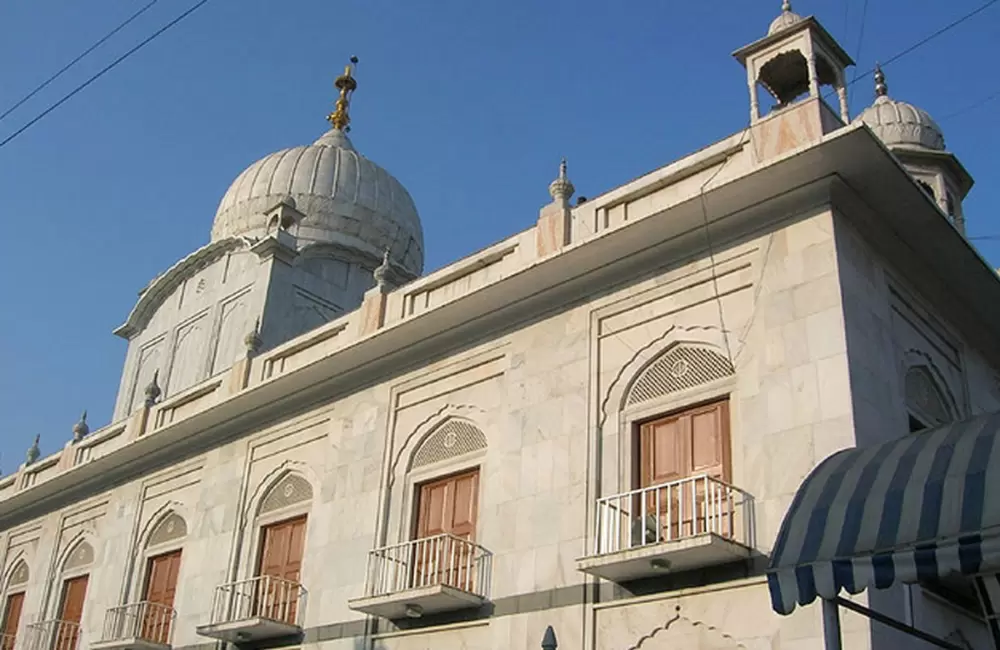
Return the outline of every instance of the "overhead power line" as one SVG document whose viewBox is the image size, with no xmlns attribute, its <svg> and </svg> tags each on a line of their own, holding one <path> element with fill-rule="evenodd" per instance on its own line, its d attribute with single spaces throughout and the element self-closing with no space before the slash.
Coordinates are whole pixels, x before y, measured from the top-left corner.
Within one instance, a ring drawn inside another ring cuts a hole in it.
<svg viewBox="0 0 1000 650">
<path fill-rule="evenodd" d="M 883 68 L 894 62 L 918 49 L 932 40 L 956 27 L 994 5 L 1000 0 L 988 0 L 987 2 L 970 12 L 939 29 L 881 63 Z M 874 73 L 874 68 L 864 74 L 856 77 L 850 82 L 849 86 L 857 81 Z"/>
<path fill-rule="evenodd" d="M 30 92 L 10 107 L 0 115 L 0 122 L 22 105 L 33 97 L 81 60 L 149 9 L 159 1 L 157 0 L 152 0 L 133 14 L 72 60 Z"/>
<path fill-rule="evenodd" d="M 1000 0 L 989 0 L 982 5 L 923 38 L 912 45 L 890 57 L 880 64 L 885 67 L 911 53 L 938 37 L 958 26 L 992 6 L 997 4 Z M 855 74 L 851 81 L 846 84 L 844 88 L 849 88 L 857 82 L 871 76 L 875 71 L 874 67 L 863 74 Z M 995 98 L 995 96 L 991 96 L 973 106 L 967 107 L 958 112 L 963 112 Z M 837 91 L 831 91 L 824 95 L 824 99 L 834 96 Z M 945 117 L 953 117 L 954 115 Z"/>
<path fill-rule="evenodd" d="M 139 50 L 159 36 L 180 22 L 195 11 L 206 4 L 210 0 L 198 0 L 200 1 L 116 59 L 68 93 L 17 130 L 0 142 L 0 149 L 77 94 Z"/>
<path fill-rule="evenodd" d="M 860 60 L 864 40 L 864 36 L 869 0 L 865 0 L 862 7 L 860 28 L 855 58 L 856 60 Z M 851 83 L 852 84 L 857 80 L 858 72 L 858 68 L 855 66 Z"/>
<path fill-rule="evenodd" d="M 966 113 L 982 106 L 1000 97 L 1000 88 L 994 92 L 986 96 L 951 113 L 945 115 L 937 120 L 938 122 L 942 122 Z"/>
</svg>

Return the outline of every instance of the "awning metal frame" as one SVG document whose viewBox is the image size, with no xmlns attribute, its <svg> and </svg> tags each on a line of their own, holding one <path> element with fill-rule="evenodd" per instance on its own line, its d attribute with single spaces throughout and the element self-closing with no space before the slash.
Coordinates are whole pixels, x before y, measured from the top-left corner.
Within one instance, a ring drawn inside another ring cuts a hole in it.
<svg viewBox="0 0 1000 650">
<path fill-rule="evenodd" d="M 839 614 L 839 606 L 875 621 L 945 650 L 967 650 L 967 648 L 951 643 L 907 624 L 841 597 L 832 600 L 822 599 L 823 610 L 824 638 L 826 650 L 842 650 L 842 641 Z"/>
</svg>

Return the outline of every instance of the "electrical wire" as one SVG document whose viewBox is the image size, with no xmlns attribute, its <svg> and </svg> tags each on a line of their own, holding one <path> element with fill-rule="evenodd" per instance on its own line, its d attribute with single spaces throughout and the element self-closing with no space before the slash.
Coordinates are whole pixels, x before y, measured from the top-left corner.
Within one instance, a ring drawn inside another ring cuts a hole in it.
<svg viewBox="0 0 1000 650">
<path fill-rule="evenodd" d="M 39 114 L 6 138 L 0 142 L 0 149 L 77 94 L 139 50 L 159 36 L 180 22 L 195 11 L 206 4 L 210 0 L 200 0 L 197 3 L 135 46 L 113 61 Z"/>
<path fill-rule="evenodd" d="M 856 51 L 855 60 L 860 60 L 863 44 L 867 12 L 869 0 L 864 0 L 861 16 L 861 22 L 859 32 L 858 42 Z M 852 85 L 856 81 L 858 73 L 858 68 L 854 67 L 853 76 L 851 82 L 848 86 Z"/>
<path fill-rule="evenodd" d="M 925 37 L 881 63 L 881 67 L 885 67 L 918 49 L 931 41 L 963 23 L 999 2 L 1000 0 L 989 0 L 972 11 L 971 11 Z M 849 88 L 857 82 L 871 76 L 875 71 L 874 67 L 863 74 L 855 74 L 851 81 L 845 85 L 845 88 Z M 831 97 L 836 94 L 836 91 L 831 91 L 824 95 L 824 99 Z"/>
<path fill-rule="evenodd" d="M 30 92 L 6 110 L 0 116 L 0 122 L 50 84 L 81 60 L 121 30 L 132 22 L 158 2 L 158 0 L 152 0 L 93 44 Z"/>
<path fill-rule="evenodd" d="M 945 121 L 963 114 L 980 107 L 1000 97 L 1000 88 L 998 90 L 989 95 L 988 95 L 977 101 L 942 117 L 937 120 L 939 123 Z"/>
</svg>

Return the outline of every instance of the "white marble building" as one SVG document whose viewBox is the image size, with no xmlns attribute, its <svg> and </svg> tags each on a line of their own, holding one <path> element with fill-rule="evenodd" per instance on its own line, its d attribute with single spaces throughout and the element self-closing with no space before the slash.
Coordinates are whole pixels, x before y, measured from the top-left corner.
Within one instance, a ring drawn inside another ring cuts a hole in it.
<svg viewBox="0 0 1000 650">
<path fill-rule="evenodd" d="M 239 175 L 219 205 L 209 242 L 152 281 L 119 331 L 130 342 L 113 423 L 90 433 L 82 423 L 61 453 L 30 461 L 0 481 L 0 569 L 4 650 L 161 650 L 237 646 L 383 650 L 537 648 L 550 624 L 562 649 L 736 648 L 782 650 L 823 647 L 820 607 L 813 603 L 783 618 L 771 610 L 764 572 L 781 521 L 802 479 L 832 452 L 909 435 L 912 431 L 1000 408 L 1000 280 L 965 238 L 961 203 L 973 183 L 926 112 L 890 97 L 879 71 L 875 103 L 852 121 L 847 113 L 844 71 L 853 61 L 815 19 L 796 16 L 786 4 L 765 37 L 734 53 L 748 73 L 751 118 L 748 127 L 615 189 L 576 204 L 564 164 L 535 226 L 424 277 L 422 231 L 414 204 L 400 182 L 358 153 L 345 134 L 348 100 L 356 85 L 349 69 L 337 82 L 342 94 L 329 131 L 313 144 L 268 155 Z M 854 598 L 963 647 L 991 647 L 981 612 L 961 581 L 871 590 Z M 843 613 L 844 646 L 852 649 L 924 646 L 865 618 Z M 778 103 L 765 113 L 763 92 Z"/>
</svg>

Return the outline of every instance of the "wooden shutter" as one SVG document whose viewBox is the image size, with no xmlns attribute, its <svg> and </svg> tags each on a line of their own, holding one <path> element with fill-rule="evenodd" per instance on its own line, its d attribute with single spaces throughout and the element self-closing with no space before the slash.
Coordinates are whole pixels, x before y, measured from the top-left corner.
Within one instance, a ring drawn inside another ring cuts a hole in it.
<svg viewBox="0 0 1000 650">
<path fill-rule="evenodd" d="M 414 588 L 435 584 L 444 584 L 470 592 L 475 592 L 475 551 L 471 545 L 459 542 L 450 537 L 437 537 L 446 534 L 469 541 L 475 540 L 478 507 L 479 469 L 475 469 L 420 485 L 417 508 L 416 541 L 413 548 L 414 558 L 412 579 Z"/>
<path fill-rule="evenodd" d="M 648 488 L 699 475 L 705 475 L 728 483 L 730 475 L 730 452 L 728 400 L 723 400 L 681 411 L 641 425 L 638 438 L 638 488 Z M 646 512 L 647 516 L 658 517 L 664 528 L 660 536 L 670 539 L 703 532 L 706 524 L 704 511 L 705 487 L 702 483 L 684 482 L 670 487 L 646 492 L 645 503 L 637 501 L 632 506 L 634 512 Z M 635 537 L 649 540 L 648 522 L 632 522 L 636 528 Z M 732 529 L 727 522 L 722 534 L 729 535 Z"/>
<path fill-rule="evenodd" d="M 172 612 L 178 579 L 182 551 L 178 550 L 148 559 L 145 600 L 149 604 L 141 615 L 143 619 L 142 638 L 163 645 L 168 644 L 170 627 L 172 622 Z"/>
<path fill-rule="evenodd" d="M 14 646 L 24 602 L 24 592 L 19 592 L 8 596 L 4 610 L 3 624 L 1 632 L 3 636 L 0 639 L 0 650 L 12 650 Z"/>
<path fill-rule="evenodd" d="M 478 506 L 479 469 L 475 469 L 421 485 L 418 500 L 418 516 L 416 535 L 418 539 L 446 533 L 465 539 L 475 540 L 475 534 Z"/>
<path fill-rule="evenodd" d="M 88 575 L 65 580 L 63 587 L 58 627 L 55 634 L 53 650 L 76 650 L 79 637 L 79 626 L 81 622 L 88 584 Z"/>
<path fill-rule="evenodd" d="M 263 542 L 258 571 L 259 575 L 278 579 L 261 581 L 260 592 L 257 596 L 259 615 L 284 622 L 295 623 L 298 611 L 299 585 L 304 550 L 307 516 L 302 516 L 265 527 L 262 531 Z"/>
<path fill-rule="evenodd" d="M 639 444 L 640 487 L 647 487 L 704 473 L 724 481 L 729 479 L 729 433 L 728 400 L 704 405 L 667 416 L 640 426 Z"/>
</svg>

